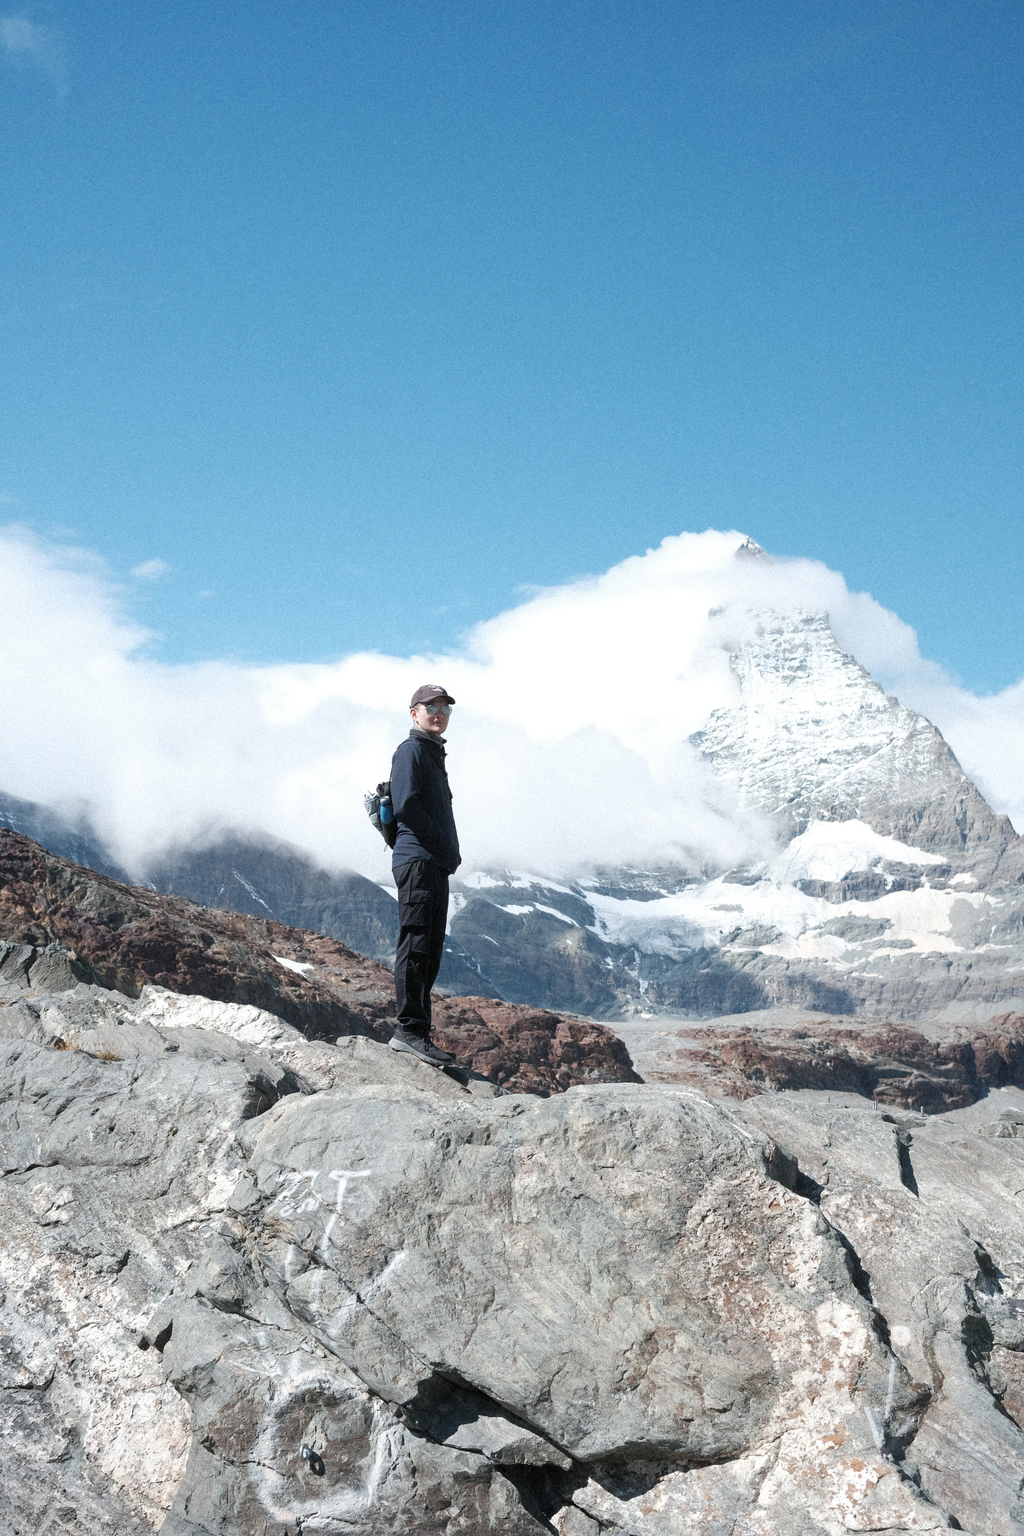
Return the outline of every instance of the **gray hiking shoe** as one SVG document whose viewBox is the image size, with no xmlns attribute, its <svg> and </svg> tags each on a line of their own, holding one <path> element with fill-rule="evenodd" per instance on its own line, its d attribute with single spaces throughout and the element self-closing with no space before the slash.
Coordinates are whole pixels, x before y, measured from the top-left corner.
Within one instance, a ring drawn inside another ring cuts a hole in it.
<svg viewBox="0 0 1024 1536">
<path fill-rule="evenodd" d="M 439 1068 L 446 1066 L 455 1060 L 454 1055 L 443 1050 L 433 1043 L 430 1039 L 408 1035 L 400 1036 L 396 1034 L 390 1042 L 390 1049 L 408 1053 L 431 1065 Z"/>
</svg>

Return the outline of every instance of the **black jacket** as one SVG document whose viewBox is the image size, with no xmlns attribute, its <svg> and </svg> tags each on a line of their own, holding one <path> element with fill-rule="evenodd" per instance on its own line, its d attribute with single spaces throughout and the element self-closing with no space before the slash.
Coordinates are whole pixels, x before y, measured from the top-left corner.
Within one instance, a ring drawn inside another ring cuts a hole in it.
<svg viewBox="0 0 1024 1536">
<path fill-rule="evenodd" d="M 452 807 L 452 798 L 445 767 L 445 750 L 442 742 L 415 726 L 394 753 L 391 771 L 391 794 L 398 831 L 392 859 L 393 870 L 416 859 L 425 859 L 440 864 L 450 875 L 458 868 L 461 858 Z"/>
</svg>

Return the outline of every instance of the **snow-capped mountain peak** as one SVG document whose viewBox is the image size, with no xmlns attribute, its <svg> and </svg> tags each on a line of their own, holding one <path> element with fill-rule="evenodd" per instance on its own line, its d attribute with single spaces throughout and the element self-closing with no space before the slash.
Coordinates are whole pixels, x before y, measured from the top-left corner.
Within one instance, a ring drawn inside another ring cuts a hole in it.
<svg viewBox="0 0 1024 1536">
<path fill-rule="evenodd" d="M 716 710 L 692 741 L 721 778 L 738 789 L 743 800 L 776 817 L 789 836 L 804 832 L 811 821 L 862 821 L 879 834 L 955 861 L 983 862 L 991 869 L 1015 833 L 1005 817 L 996 816 L 967 778 L 936 727 L 886 693 L 854 659 L 842 651 L 823 613 L 765 613 L 759 617 L 756 636 L 730 658 L 741 696 L 734 707 Z"/>
</svg>

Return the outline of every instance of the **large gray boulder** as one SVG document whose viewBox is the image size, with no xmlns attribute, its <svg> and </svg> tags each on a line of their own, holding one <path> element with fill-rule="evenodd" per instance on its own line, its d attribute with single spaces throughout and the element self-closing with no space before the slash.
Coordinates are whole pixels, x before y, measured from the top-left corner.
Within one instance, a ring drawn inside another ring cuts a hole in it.
<svg viewBox="0 0 1024 1536">
<path fill-rule="evenodd" d="M 729 1106 L 683 1086 L 603 1085 L 544 1099 L 504 1093 L 469 1073 L 439 1073 L 361 1037 L 317 1045 L 263 1010 L 147 989 L 137 1002 L 83 984 L 53 997 L 26 992 L 0 1008 L 0 1290 L 0 1415 L 7 1448 L 0 1469 L 0 1530 L 191 1536 L 296 1536 L 299 1530 L 451 1536 L 730 1533 L 734 1536 L 834 1536 L 846 1530 L 919 1531 L 959 1526 L 987 1536 L 1019 1531 L 1024 1263 L 1011 1237 L 1024 1116 L 974 1109 L 906 1128 L 866 1107 L 840 1111 L 816 1095 L 785 1094 Z"/>
<path fill-rule="evenodd" d="M 927 1494 L 978 1536 L 1004 1536 L 1024 1530 L 1024 1435 L 1024 1225 L 1021 1208 L 1024 1173 L 1024 1092 L 1008 1087 L 965 1109 L 930 1118 L 899 1112 L 884 1113 L 854 1095 L 790 1092 L 751 1099 L 743 1107 L 744 1120 L 795 1150 L 808 1187 L 823 1214 L 842 1231 L 859 1257 L 864 1287 L 886 1320 L 891 1343 L 913 1378 L 928 1385 L 931 1400 L 903 1464 Z"/>
<path fill-rule="evenodd" d="M 527 1460 L 573 1469 L 560 1483 L 567 1505 L 611 1527 L 654 1534 L 727 1505 L 733 1520 L 756 1499 L 777 1523 L 764 1528 L 809 1533 L 826 1529 L 830 1510 L 895 1530 L 946 1525 L 882 1450 L 914 1431 L 927 1399 L 885 1344 L 871 1308 L 856 1288 L 842 1240 L 813 1206 L 778 1181 L 795 1173 L 773 1143 L 744 1135 L 742 1123 L 694 1091 L 611 1087 L 573 1090 L 557 1100 L 451 1104 L 440 1121 L 432 1105 L 399 1089 L 335 1091 L 304 1102 L 283 1102 L 246 1132 L 253 1186 L 240 1195 L 261 1238 L 263 1270 L 286 1305 L 381 1398 L 402 1405 L 429 1432 L 433 1400 L 454 1380 L 490 1400 L 493 1417 L 529 1424 L 539 1437 Z M 654 1500 L 621 1495 L 645 1480 Z"/>
<path fill-rule="evenodd" d="M 237 1132 L 286 1095 L 382 1075 L 418 1094 L 424 1069 L 353 1037 L 339 1048 L 308 1044 L 296 1030 L 257 1009 L 148 991 L 139 1003 L 83 985 L 59 996 L 32 996 L 0 1007 L 0 1291 L 0 1420 L 5 1429 L 0 1526 L 5 1533 L 195 1531 L 280 1533 L 316 1509 L 363 1510 L 357 1529 L 446 1529 L 447 1511 L 456 1506 L 476 1511 L 467 1528 L 529 1533 L 539 1529 L 494 1459 L 410 1434 L 263 1284 L 248 1255 L 250 1233 L 230 1205 L 246 1165 Z M 441 1076 L 430 1101 L 494 1094 L 493 1084 Z M 330 1441 L 336 1448 L 325 1464 L 302 1458 L 293 1429 L 318 1457 Z M 358 1427 L 373 1433 L 365 1490 Z M 347 1457 L 341 1467 L 337 1450 L 343 1430 Z M 302 1056 L 302 1078 L 288 1063 Z"/>
<path fill-rule="evenodd" d="M 703 1461 L 733 1456 L 759 1437 L 811 1336 L 817 1337 L 816 1308 L 839 1301 L 865 1339 L 858 1390 L 884 1397 L 890 1357 L 874 1347 L 868 1313 L 846 1273 L 843 1250 L 812 1207 L 782 1189 L 766 1172 L 762 1142 L 698 1093 L 650 1088 L 574 1090 L 549 1102 L 515 1096 L 485 1103 L 452 1103 L 439 1121 L 436 1104 L 398 1087 L 327 1092 L 307 1101 L 285 1101 L 246 1130 L 265 1268 L 288 1305 L 381 1396 L 407 1404 L 438 1380 L 461 1379 L 531 1424 L 577 1461 L 628 1460 L 637 1453 Z M 822 1273 L 816 1284 L 794 1291 L 773 1242 Z M 775 1315 L 791 1341 L 779 1352 L 753 1318 Z M 731 1213 L 738 1204 L 758 1210 L 758 1220 L 741 1239 Z"/>
</svg>

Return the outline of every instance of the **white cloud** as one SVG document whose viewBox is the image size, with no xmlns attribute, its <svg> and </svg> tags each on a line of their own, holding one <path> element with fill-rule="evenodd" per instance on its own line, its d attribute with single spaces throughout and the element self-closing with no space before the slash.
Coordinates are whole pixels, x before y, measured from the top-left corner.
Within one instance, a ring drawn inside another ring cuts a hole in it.
<svg viewBox="0 0 1024 1536">
<path fill-rule="evenodd" d="M 361 652 L 330 665 L 242 666 L 228 661 L 168 667 L 146 656 L 146 633 L 123 615 L 118 590 L 96 556 L 43 543 L 18 527 L 0 529 L 5 599 L 0 621 L 0 790 L 51 803 L 84 799 L 96 805 L 99 825 L 123 858 L 136 865 L 170 837 L 188 839 L 224 825 L 259 827 L 304 846 L 322 861 L 385 877 L 387 853 L 362 812 L 362 793 L 387 774 L 392 750 L 408 729 L 407 699 L 421 681 L 441 681 L 455 696 L 449 763 L 466 863 L 567 872 L 594 863 L 639 863 L 679 857 L 716 866 L 774 854 L 771 834 L 759 819 L 738 812 L 686 744 L 712 710 L 736 697 L 728 656 L 749 630 L 751 608 L 828 609 L 841 642 L 891 690 L 935 721 L 995 806 L 1024 822 L 1024 793 L 1016 767 L 1024 750 L 1024 683 L 990 700 L 970 696 L 919 654 L 913 630 L 866 595 L 849 593 L 840 575 L 813 561 L 735 560 L 738 533 L 681 534 L 597 577 L 544 591 L 471 631 L 457 656 L 401 658 Z"/>
<path fill-rule="evenodd" d="M 130 573 L 132 577 L 138 580 L 149 581 L 157 580 L 171 571 L 171 567 L 161 559 L 155 558 L 143 562 L 133 567 Z"/>
<path fill-rule="evenodd" d="M 0 44 L 10 60 L 23 63 L 30 62 L 42 68 L 61 95 L 67 92 L 68 63 L 66 46 L 63 36 L 55 30 L 40 25 L 23 16 L 11 15 L 0 17 Z"/>
</svg>

